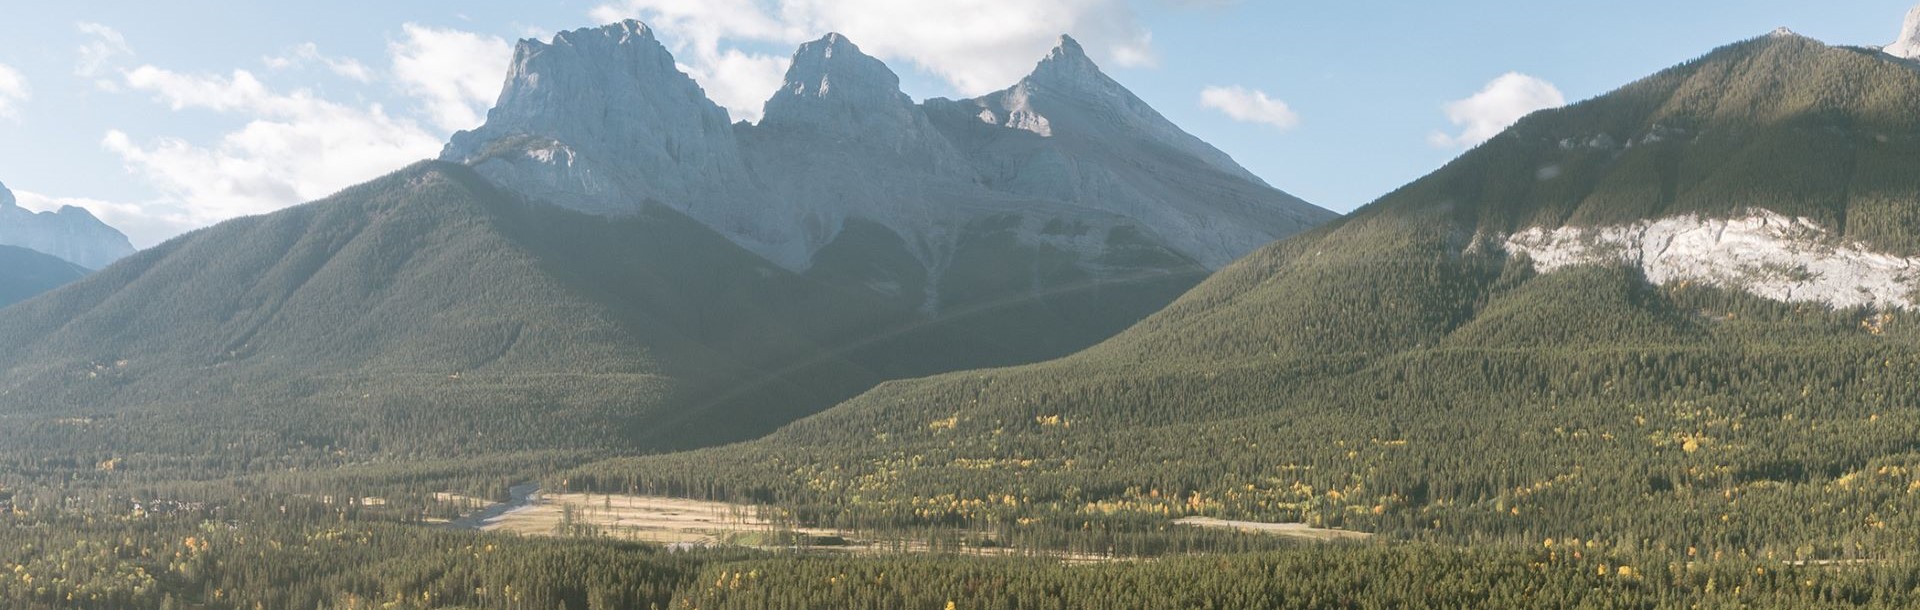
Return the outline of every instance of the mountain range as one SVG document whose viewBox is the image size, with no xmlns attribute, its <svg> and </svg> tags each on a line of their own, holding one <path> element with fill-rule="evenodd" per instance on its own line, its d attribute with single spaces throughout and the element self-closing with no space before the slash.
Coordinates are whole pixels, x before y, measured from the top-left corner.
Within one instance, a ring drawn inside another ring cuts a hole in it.
<svg viewBox="0 0 1920 610">
<path fill-rule="evenodd" d="M 1913 410 L 1920 354 L 1910 311 L 1920 294 L 1920 69 L 1877 49 L 1834 47 L 1784 31 L 1732 45 L 1591 100 L 1535 114 L 1438 170 L 1333 223 L 1277 243 L 1229 265 L 1164 310 L 1095 348 L 1052 362 L 889 383 L 756 442 L 677 455 L 619 459 L 564 474 L 575 489 L 652 492 L 774 502 L 824 526 L 974 527 L 1033 544 L 1075 534 L 1159 531 L 1170 517 L 1199 516 L 1348 528 L 1406 538 L 1540 545 L 1571 537 L 1594 549 L 1856 558 L 1903 547 L 1913 512 L 1905 465 L 1920 461 L 1920 413 Z"/>
<path fill-rule="evenodd" d="M 0 183 L 0 244 L 30 249 L 59 258 L 88 269 L 100 269 L 134 252 L 134 248 L 124 234 L 100 221 L 84 209 L 67 206 L 53 212 L 33 212 L 19 206 L 13 193 Z"/>
<path fill-rule="evenodd" d="M 1141 241 L 1213 269 L 1271 241 L 1332 219 L 1332 214 L 1270 187 L 1218 150 L 1181 130 L 1108 76 L 1068 37 L 1020 84 L 975 100 L 914 102 L 899 90 L 899 77 L 841 34 L 802 45 L 759 124 L 735 123 L 685 75 L 646 25 L 629 21 L 601 28 L 566 32 L 547 43 L 525 40 L 518 46 L 504 91 L 484 127 L 455 135 L 441 159 L 466 164 L 506 189 L 588 213 L 617 216 L 632 213 L 651 202 L 674 208 L 788 270 L 807 271 L 820 263 L 823 251 L 885 247 L 867 258 L 914 268 L 912 275 L 867 278 L 925 299 L 924 308 L 935 312 L 977 295 L 942 287 L 951 277 L 968 275 L 967 251 L 987 240 L 1011 240 L 1020 249 L 1058 253 L 1071 266 L 1094 277 L 1122 277 L 1138 271 L 1113 259 Z"/>
<path fill-rule="evenodd" d="M 15 421 L 13 448 L 95 447 L 169 463 L 211 455 L 235 470 L 366 457 L 466 456 L 501 451 L 572 449 L 643 451 L 695 447 L 756 437 L 889 379 L 1042 360 L 1091 346 L 1164 306 L 1215 268 L 1263 244 L 1333 217 L 1276 189 L 1173 125 L 1106 75 L 1068 38 L 1018 86 L 978 100 L 910 102 L 891 71 L 838 34 L 804 45 L 760 124 L 731 123 L 644 26 L 632 21 L 520 42 L 497 106 L 484 127 L 455 135 L 442 156 L 304 206 L 221 224 L 143 251 L 60 290 L 0 312 L 0 415 Z"/>
</svg>

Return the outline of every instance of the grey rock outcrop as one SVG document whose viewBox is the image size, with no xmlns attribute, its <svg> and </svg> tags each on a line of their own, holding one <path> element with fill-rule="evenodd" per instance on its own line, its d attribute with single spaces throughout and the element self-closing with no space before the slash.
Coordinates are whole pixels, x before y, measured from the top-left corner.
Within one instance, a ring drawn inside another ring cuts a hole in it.
<svg viewBox="0 0 1920 610">
<path fill-rule="evenodd" d="M 483 128 L 455 135 L 442 158 L 471 165 L 491 181 L 530 197 L 598 215 L 632 215 L 651 202 L 678 210 L 780 266 L 805 272 L 854 225 L 890 232 L 928 277 L 928 302 L 937 308 L 940 279 L 964 248 L 979 248 L 981 231 L 1012 238 L 1010 247 L 1063 254 L 1095 277 L 1139 271 L 1114 268 L 1116 242 L 1162 248 L 1209 268 L 1218 268 L 1255 248 L 1333 218 L 1333 214 L 1272 188 L 1217 149 L 1183 131 L 1106 74 L 1068 37 L 1027 78 L 1010 89 L 972 100 L 914 102 L 899 89 L 899 76 L 845 37 L 834 33 L 801 46 L 759 124 L 731 123 L 643 24 L 628 22 L 559 34 L 549 43 L 522 40 L 499 102 Z"/>
<path fill-rule="evenodd" d="M 1916 6 L 1908 12 L 1903 22 L 1899 37 L 1894 43 L 1882 49 L 1887 54 L 1906 59 L 1920 59 L 1920 6 Z"/>
</svg>

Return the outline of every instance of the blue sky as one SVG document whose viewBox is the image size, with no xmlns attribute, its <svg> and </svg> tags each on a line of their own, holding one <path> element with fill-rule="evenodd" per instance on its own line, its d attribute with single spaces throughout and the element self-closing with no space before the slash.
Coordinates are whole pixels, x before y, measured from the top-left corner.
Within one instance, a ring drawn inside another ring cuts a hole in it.
<svg viewBox="0 0 1920 610">
<path fill-rule="evenodd" d="M 914 98 L 969 95 L 1009 85 L 1042 55 L 1058 33 L 1074 33 L 1114 76 L 1183 127 L 1222 148 L 1274 185 L 1326 207 L 1345 212 L 1432 170 L 1525 108 L 1588 98 L 1720 46 L 1785 26 L 1833 44 L 1878 45 L 1893 41 L 1912 0 L 1460 1 L 1451 2 L 1295 0 L 528 0 L 515 2 L 337 1 L 320 3 L 142 2 L 33 3 L 6 0 L 0 50 L 0 176 L 29 207 L 81 204 L 130 233 L 141 247 L 193 227 L 306 201 L 433 154 L 450 131 L 475 123 L 498 89 L 511 40 L 632 16 L 650 22 L 715 98 L 749 120 L 797 43 L 837 29 L 893 66 Z M 1461 104 L 1496 83 L 1477 103 Z"/>
</svg>

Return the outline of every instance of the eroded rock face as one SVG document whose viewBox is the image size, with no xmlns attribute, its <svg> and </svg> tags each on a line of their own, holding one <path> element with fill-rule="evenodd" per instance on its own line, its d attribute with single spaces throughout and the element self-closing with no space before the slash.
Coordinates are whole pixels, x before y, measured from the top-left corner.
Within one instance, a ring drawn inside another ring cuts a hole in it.
<svg viewBox="0 0 1920 610">
<path fill-rule="evenodd" d="M 100 269 L 136 251 L 124 234 L 100 221 L 84 209 L 68 206 L 54 212 L 36 213 L 18 206 L 14 194 L 0 183 L 0 244 L 24 248 L 54 256 L 89 269 Z"/>
<path fill-rule="evenodd" d="M 1115 262 L 1144 244 L 1214 269 L 1260 246 L 1335 217 L 1268 186 L 1219 151 L 1176 127 L 1106 74 L 1069 37 L 1015 88 L 974 100 L 914 102 L 900 90 L 898 75 L 843 36 L 831 34 L 798 49 L 781 89 L 768 101 L 760 124 L 730 123 L 644 25 L 632 21 L 521 43 L 499 103 L 484 127 L 456 135 L 442 158 L 471 165 L 497 184 L 531 197 L 595 214 L 631 214 L 650 201 L 674 208 L 782 267 L 805 272 L 856 223 L 892 234 L 928 277 L 929 303 L 938 303 L 941 278 L 958 260 L 977 254 L 982 233 L 1010 240 L 1009 248 L 1063 257 L 1097 277 L 1140 271 Z"/>
<path fill-rule="evenodd" d="M 1907 59 L 1920 59 L 1920 5 L 1910 10 L 1904 20 L 1899 38 L 1892 44 L 1885 47 L 1883 51 L 1894 56 Z"/>
<path fill-rule="evenodd" d="M 1737 218 L 1723 219 L 1681 216 L 1608 227 L 1533 228 L 1506 238 L 1507 251 L 1528 255 L 1539 272 L 1550 272 L 1575 265 L 1624 264 L 1640 268 L 1651 283 L 1696 282 L 1732 289 L 1783 302 L 1823 304 L 1834 307 L 1912 308 L 1920 287 L 1920 258 L 1908 258 L 1873 252 L 1862 247 L 1839 242 L 1828 230 L 1807 218 L 1793 218 L 1764 210 L 1755 210 Z"/>
<path fill-rule="evenodd" d="M 1101 210 L 1138 220 L 1169 246 L 1214 270 L 1268 243 L 1332 219 L 1334 215 L 1269 186 L 1214 147 L 1185 132 L 1101 70 L 1074 39 L 1067 37 L 1026 78 L 1011 88 L 971 100 L 931 100 L 925 105 L 938 126 L 968 154 L 983 184 L 1015 196 L 1054 200 Z"/>
<path fill-rule="evenodd" d="M 673 58 L 648 27 L 632 20 L 612 25 L 560 33 L 549 43 L 525 39 L 518 44 L 500 99 L 482 128 L 456 134 L 443 152 L 443 159 L 470 164 L 487 177 L 565 206 L 592 213 L 615 215 L 632 213 L 649 200 L 670 204 L 724 199 L 748 194 L 740 179 L 745 173 L 726 111 L 709 100 L 695 81 L 677 68 Z"/>
</svg>

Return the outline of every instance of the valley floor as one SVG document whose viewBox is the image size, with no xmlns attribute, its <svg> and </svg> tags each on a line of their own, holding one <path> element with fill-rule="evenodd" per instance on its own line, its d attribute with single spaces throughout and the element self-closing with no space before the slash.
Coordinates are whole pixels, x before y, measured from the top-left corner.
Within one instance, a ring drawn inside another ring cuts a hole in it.
<svg viewBox="0 0 1920 610">
<path fill-rule="evenodd" d="M 479 510 L 450 523 L 456 527 L 478 531 L 540 537 L 591 537 L 665 545 L 678 549 L 737 547 L 764 550 L 798 549 L 865 554 L 950 554 L 988 557 L 1001 556 L 1045 557 L 1076 563 L 1114 561 L 1120 556 L 1041 549 L 1026 549 L 990 544 L 949 546 L 862 531 L 799 526 L 777 508 L 659 496 L 582 493 L 547 493 L 516 486 L 510 501 L 488 505 L 474 498 L 442 493 L 436 497 L 457 507 Z M 1313 542 L 1348 542 L 1369 540 L 1371 534 L 1290 523 L 1270 523 L 1190 517 L 1170 521 L 1169 525 L 1253 534 Z M 990 539 L 990 533 L 975 532 L 976 540 Z"/>
</svg>

